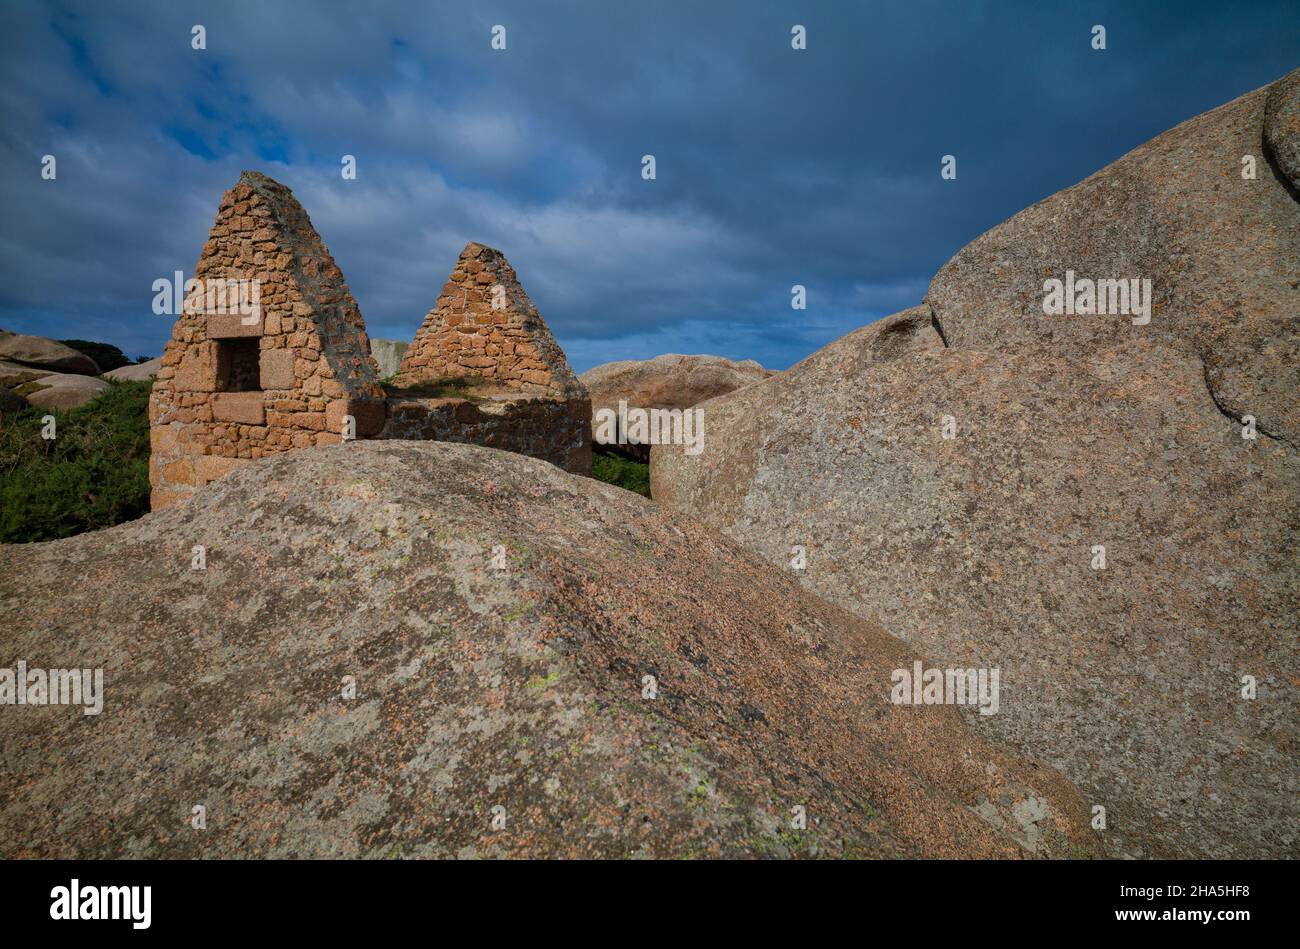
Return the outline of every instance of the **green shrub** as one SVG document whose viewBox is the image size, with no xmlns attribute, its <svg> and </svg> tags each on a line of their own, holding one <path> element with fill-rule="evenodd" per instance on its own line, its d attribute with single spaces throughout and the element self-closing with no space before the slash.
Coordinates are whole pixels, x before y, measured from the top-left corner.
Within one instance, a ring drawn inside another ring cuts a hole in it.
<svg viewBox="0 0 1300 949">
<path fill-rule="evenodd" d="M 650 498 L 649 464 L 630 460 L 600 447 L 596 446 L 593 450 L 592 476 L 598 480 L 621 487 Z"/>
<path fill-rule="evenodd" d="M 88 356 L 94 360 L 102 373 L 128 365 L 130 361 L 118 347 L 105 343 L 75 339 L 58 341 Z"/>
<path fill-rule="evenodd" d="M 150 495 L 148 403 L 151 381 L 110 381 L 110 390 L 83 406 L 65 411 L 32 407 L 0 418 L 0 543 L 17 543 L 55 539 L 132 520 L 148 512 Z M 597 447 L 593 453 L 593 477 L 650 498 L 649 466 Z M 48 441 L 41 438 L 42 416 L 55 415 L 57 438 Z"/>
<path fill-rule="evenodd" d="M 479 401 L 479 397 L 475 395 L 474 390 L 482 385 L 483 379 L 458 376 L 399 386 L 392 382 L 395 375 L 387 377 L 381 384 L 386 393 L 391 396 L 418 398 L 461 398 L 473 401 Z"/>
<path fill-rule="evenodd" d="M 0 542 L 11 543 L 56 539 L 134 519 L 149 511 L 150 486 L 148 473 L 149 447 L 148 403 L 151 381 L 111 382 L 109 390 L 83 406 L 64 411 L 30 407 L 0 419 Z M 55 415 L 56 439 L 41 438 L 42 416 Z"/>
</svg>

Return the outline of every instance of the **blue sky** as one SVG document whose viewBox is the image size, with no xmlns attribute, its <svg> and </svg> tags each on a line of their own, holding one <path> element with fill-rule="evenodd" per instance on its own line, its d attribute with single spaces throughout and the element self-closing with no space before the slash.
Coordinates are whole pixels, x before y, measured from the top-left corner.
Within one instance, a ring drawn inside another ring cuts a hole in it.
<svg viewBox="0 0 1300 949">
<path fill-rule="evenodd" d="M 151 313 L 154 279 L 193 269 L 221 196 L 247 167 L 291 186 L 344 271 L 373 337 L 410 339 L 467 240 L 503 250 L 579 372 L 604 361 L 706 351 L 783 368 L 856 327 L 920 301 L 932 274 L 962 245 L 1024 207 L 1086 176 L 1161 131 L 1300 66 L 1300 3 L 894 2 L 473 2 L 0 2 L 0 190 L 0 328 L 113 342 L 133 356 L 160 353 L 171 320 Z M 790 286 L 808 287 L 808 309 L 790 309 Z M 793 24 L 807 27 L 807 50 L 790 49 Z M 1093 24 L 1107 27 L 1107 50 L 1089 47 Z M 58 158 L 57 181 L 39 176 L 44 154 Z M 957 156 L 957 180 L 939 177 L 944 154 Z M 641 179 L 641 156 L 656 157 L 657 180 Z M 205 26 L 207 50 L 191 49 L 192 25 Z M 507 50 L 490 48 L 495 24 L 506 26 Z M 345 153 L 357 158 L 356 180 L 339 175 Z"/>
</svg>

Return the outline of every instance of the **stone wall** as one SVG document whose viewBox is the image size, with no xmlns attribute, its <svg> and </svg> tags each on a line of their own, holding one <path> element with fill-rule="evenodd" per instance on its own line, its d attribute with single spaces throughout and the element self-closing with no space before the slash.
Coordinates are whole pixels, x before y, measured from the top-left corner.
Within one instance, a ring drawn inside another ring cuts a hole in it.
<svg viewBox="0 0 1300 949">
<path fill-rule="evenodd" d="M 390 398 L 381 385 L 362 316 L 341 272 L 290 189 L 257 172 L 244 172 L 236 186 L 225 193 L 163 355 L 150 400 L 152 508 L 156 510 L 177 502 L 236 467 L 273 453 L 342 441 L 347 417 L 355 422 L 355 438 L 405 438 L 471 442 L 539 457 L 574 472 L 590 473 L 589 400 L 560 349 L 499 252 L 472 243 L 466 248 L 442 295 L 401 364 L 407 385 L 450 376 L 474 376 L 489 383 L 486 400 Z M 251 313 L 239 312 L 237 295 L 216 308 L 206 290 L 241 280 Z M 493 286 L 505 306 L 491 307 Z"/>
<path fill-rule="evenodd" d="M 193 276 L 204 285 L 191 288 L 164 352 L 150 402 L 152 507 L 157 509 L 179 501 L 197 488 L 239 465 L 274 452 L 340 441 L 345 414 L 355 416 L 358 436 L 377 433 L 383 423 L 383 399 L 360 312 L 337 265 L 289 189 L 257 172 L 245 172 L 236 186 L 225 193 Z M 241 312 L 205 313 L 204 290 L 210 280 L 256 281 L 259 309 L 247 326 Z"/>
<path fill-rule="evenodd" d="M 389 402 L 389 422 L 383 437 L 432 438 L 451 441 L 470 441 L 546 459 L 570 471 L 587 474 L 591 471 L 590 399 L 540 314 L 519 283 L 514 270 L 501 252 L 473 241 L 465 246 L 439 297 L 404 355 L 394 383 L 398 386 L 415 386 L 458 378 L 475 379 L 478 391 L 491 394 L 484 400 L 410 400 Z"/>
<path fill-rule="evenodd" d="M 589 402 L 585 413 L 576 402 L 521 395 L 492 397 L 477 401 L 458 398 L 439 399 L 389 398 L 387 405 L 387 419 L 379 439 L 430 440 L 471 443 L 526 455 L 544 460 L 573 473 L 591 474 L 592 448 L 588 420 L 590 416 Z"/>
<path fill-rule="evenodd" d="M 518 281 L 514 270 L 500 251 L 471 241 L 462 252 L 439 297 L 404 356 L 395 383 L 402 386 L 457 377 L 480 377 L 500 386 L 504 390 L 565 399 L 585 396 L 585 390 L 570 369 L 564 354 Z"/>
</svg>

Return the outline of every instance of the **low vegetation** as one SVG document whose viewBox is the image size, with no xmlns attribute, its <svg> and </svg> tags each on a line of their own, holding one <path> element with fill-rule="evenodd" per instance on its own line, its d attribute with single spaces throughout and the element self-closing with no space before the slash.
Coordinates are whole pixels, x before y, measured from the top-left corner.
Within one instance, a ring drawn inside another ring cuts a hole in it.
<svg viewBox="0 0 1300 949">
<path fill-rule="evenodd" d="M 592 476 L 598 480 L 621 487 L 650 498 L 649 464 L 631 460 L 596 445 L 593 451 Z"/>
<path fill-rule="evenodd" d="M 50 540 L 113 525 L 141 516 L 149 510 L 149 429 L 147 409 L 151 381 L 110 382 L 110 390 L 85 405 L 65 411 L 30 407 L 6 417 L 0 423 L 0 542 L 11 543 Z M 42 438 L 45 415 L 54 415 L 54 439 Z"/>
<path fill-rule="evenodd" d="M 99 368 L 101 373 L 110 371 L 131 364 L 131 360 L 115 345 L 100 342 L 76 339 L 59 340 L 59 342 L 93 359 Z M 136 361 L 144 361 L 143 358 Z"/>
<path fill-rule="evenodd" d="M 110 390 L 83 406 L 65 411 L 29 407 L 0 421 L 0 543 L 34 542 L 61 538 L 135 519 L 149 511 L 149 428 L 147 410 L 151 381 L 110 382 Z M 593 456 L 593 477 L 650 498 L 649 466 L 597 447 Z M 385 386 L 391 393 L 423 397 L 472 397 L 473 382 L 465 379 L 452 379 L 405 389 Z M 42 435 L 45 415 L 55 416 L 55 439 L 44 439 Z"/>
<path fill-rule="evenodd" d="M 402 386 L 392 383 L 393 376 L 384 378 L 382 385 L 386 393 L 391 396 L 418 398 L 461 398 L 474 401 L 478 398 L 474 391 L 482 381 L 463 377 L 454 377 Z"/>
</svg>

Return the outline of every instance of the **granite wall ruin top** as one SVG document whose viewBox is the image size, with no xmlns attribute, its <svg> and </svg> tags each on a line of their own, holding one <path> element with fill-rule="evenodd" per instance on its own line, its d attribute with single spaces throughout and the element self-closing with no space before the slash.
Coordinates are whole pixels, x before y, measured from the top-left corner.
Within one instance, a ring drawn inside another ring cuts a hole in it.
<svg viewBox="0 0 1300 949">
<path fill-rule="evenodd" d="M 357 418 L 357 428 L 382 426 L 382 397 L 361 314 L 341 272 L 290 189 L 259 173 L 248 171 L 225 193 L 164 352 L 149 404 L 153 432 L 150 473 L 155 508 L 171 503 L 237 464 L 279 451 L 340 441 L 346 414 Z"/>
<path fill-rule="evenodd" d="M 289 449 L 336 443 L 345 437 L 409 437 L 477 441 L 544 457 L 572 470 L 590 470 L 590 447 L 585 436 L 565 440 L 571 427 L 515 403 L 520 399 L 551 400 L 584 424 L 590 412 L 585 390 L 568 367 L 566 358 L 500 252 L 472 242 L 466 247 L 442 294 L 399 367 L 398 385 L 459 376 L 480 377 L 484 395 L 510 392 L 515 409 L 473 413 L 461 431 L 452 424 L 465 410 L 429 405 L 420 416 L 443 421 L 384 435 L 390 410 L 358 306 L 331 255 L 290 189 L 258 172 L 246 171 L 222 200 L 161 361 L 150 402 L 153 508 L 166 507 L 243 463 Z M 552 430 L 541 439 L 533 428 L 541 423 Z"/>
<path fill-rule="evenodd" d="M 280 350 L 275 358 L 260 357 L 258 387 L 265 392 L 295 392 L 313 398 L 383 398 L 375 366 L 370 357 L 364 321 L 341 272 L 290 189 L 259 173 L 246 170 L 235 187 L 225 193 L 194 273 L 200 285 L 186 295 L 185 309 L 178 317 L 162 363 L 176 372 L 160 374 L 153 393 L 162 410 L 170 392 L 210 393 L 248 389 L 217 370 L 224 342 L 257 338 L 259 351 Z M 258 305 L 252 318 L 237 312 L 210 312 L 204 301 L 204 287 L 231 280 L 256 282 Z M 315 377 L 320 385 L 306 382 Z"/>
<path fill-rule="evenodd" d="M 564 354 L 537 309 L 519 283 L 514 270 L 500 251 L 471 241 L 462 252 L 439 297 L 404 356 L 395 380 L 399 387 L 455 377 L 480 377 L 506 391 L 534 394 L 561 400 L 582 399 L 587 393 L 570 368 Z"/>
</svg>

